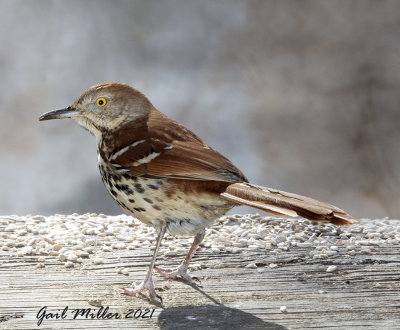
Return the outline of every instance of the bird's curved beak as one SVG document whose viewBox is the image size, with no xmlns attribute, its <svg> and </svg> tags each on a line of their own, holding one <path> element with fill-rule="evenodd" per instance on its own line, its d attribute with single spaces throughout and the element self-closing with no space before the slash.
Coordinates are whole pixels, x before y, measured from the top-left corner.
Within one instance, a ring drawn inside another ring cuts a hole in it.
<svg viewBox="0 0 400 330">
<path fill-rule="evenodd" d="M 56 119 L 71 118 L 76 116 L 80 113 L 77 110 L 71 107 L 67 107 L 67 108 L 62 109 L 48 112 L 44 114 L 39 117 L 39 121 L 49 120 L 52 119 Z"/>
</svg>

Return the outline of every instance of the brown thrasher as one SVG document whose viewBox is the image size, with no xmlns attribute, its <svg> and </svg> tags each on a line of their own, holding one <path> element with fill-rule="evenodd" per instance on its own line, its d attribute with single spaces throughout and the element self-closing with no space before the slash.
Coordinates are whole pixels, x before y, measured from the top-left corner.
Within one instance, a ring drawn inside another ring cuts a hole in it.
<svg viewBox="0 0 400 330">
<path fill-rule="evenodd" d="M 328 222 L 338 225 L 352 224 L 352 217 L 337 207 L 298 195 L 250 184 L 242 172 L 226 158 L 208 146 L 198 137 L 188 129 L 158 111 L 143 94 L 127 85 L 119 83 L 104 83 L 89 88 L 69 108 L 48 112 L 41 116 L 40 120 L 72 118 L 96 137 L 98 145 L 98 164 L 104 184 L 117 203 L 127 212 L 146 224 L 155 227 L 158 233 L 155 250 L 146 277 L 141 284 L 125 289 L 125 293 L 133 295 L 147 289 L 152 298 L 159 297 L 155 291 L 152 279 L 153 268 L 161 275 L 169 277 L 181 276 L 192 284 L 193 280 L 187 272 L 188 265 L 195 251 L 204 237 L 205 229 L 234 206 L 245 204 L 278 215 L 300 216 L 313 220 Z M 195 235 L 194 241 L 184 261 L 175 269 L 165 269 L 153 267 L 162 238 L 167 230 L 173 235 Z"/>
</svg>

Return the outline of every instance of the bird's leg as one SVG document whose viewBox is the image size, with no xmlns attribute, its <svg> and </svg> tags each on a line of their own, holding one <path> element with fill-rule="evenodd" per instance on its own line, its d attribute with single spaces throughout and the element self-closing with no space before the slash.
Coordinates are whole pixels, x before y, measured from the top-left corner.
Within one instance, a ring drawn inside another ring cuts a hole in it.
<svg viewBox="0 0 400 330">
<path fill-rule="evenodd" d="M 159 248 L 162 240 L 166 231 L 166 227 L 164 226 L 159 230 L 153 255 L 146 275 L 144 280 L 138 285 L 134 283 L 132 284 L 133 288 L 124 288 L 124 293 L 128 295 L 136 295 L 144 290 L 148 291 L 152 299 L 157 298 L 162 301 L 162 299 L 155 291 L 155 290 L 152 278 L 152 273 Z"/>
<path fill-rule="evenodd" d="M 177 268 L 173 269 L 165 269 L 157 267 L 154 267 L 154 270 L 162 276 L 169 277 L 176 277 L 179 275 L 191 284 L 194 283 L 193 279 L 187 272 L 188 266 L 194 254 L 201 242 L 204 238 L 205 237 L 205 233 L 203 230 L 203 232 L 196 234 L 196 235 L 189 251 L 187 255 L 183 261 Z"/>
</svg>

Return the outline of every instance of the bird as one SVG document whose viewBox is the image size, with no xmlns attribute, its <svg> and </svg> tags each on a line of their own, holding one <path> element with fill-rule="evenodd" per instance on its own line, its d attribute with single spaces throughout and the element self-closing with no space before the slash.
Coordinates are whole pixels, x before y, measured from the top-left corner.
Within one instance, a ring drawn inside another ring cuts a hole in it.
<svg viewBox="0 0 400 330">
<path fill-rule="evenodd" d="M 299 216 L 312 220 L 341 225 L 352 224 L 355 220 L 348 213 L 335 206 L 307 197 L 257 185 L 250 183 L 244 174 L 229 160 L 206 144 L 195 134 L 187 128 L 156 109 L 147 97 L 139 91 L 124 83 L 99 83 L 89 88 L 68 107 L 58 110 L 47 112 L 39 117 L 40 121 L 55 119 L 71 118 L 78 124 L 96 137 L 98 164 L 103 182 L 108 191 L 125 212 L 147 225 L 155 228 L 157 237 L 152 258 L 143 281 L 123 290 L 125 294 L 134 296 L 147 291 L 151 299 L 163 299 L 156 293 L 152 275 L 154 271 L 162 276 L 173 278 L 180 276 L 189 283 L 193 284 L 194 280 L 188 272 L 188 266 L 195 252 L 205 236 L 205 230 L 232 208 L 239 205 L 247 205 L 280 216 Z M 166 232 L 172 235 L 187 235 L 194 236 L 193 242 L 185 258 L 179 266 L 173 269 L 166 269 L 155 266 L 157 254 L 162 240 Z"/>
</svg>

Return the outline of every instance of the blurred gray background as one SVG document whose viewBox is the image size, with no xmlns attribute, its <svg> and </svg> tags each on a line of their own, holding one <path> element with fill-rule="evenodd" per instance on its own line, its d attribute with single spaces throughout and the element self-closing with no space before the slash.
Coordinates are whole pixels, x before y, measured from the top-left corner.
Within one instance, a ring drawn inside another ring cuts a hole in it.
<svg viewBox="0 0 400 330">
<path fill-rule="evenodd" d="M 85 212 L 122 213 L 119 207 L 108 195 L 98 174 L 95 139 L 70 120 L 39 122 L 37 118 L 41 113 L 70 105 L 83 90 L 96 83 L 114 81 L 127 83 L 144 92 L 158 109 L 192 129 L 209 144 L 233 161 L 254 183 L 306 195 L 338 205 L 358 217 L 400 217 L 400 1 L 349 0 L 281 1 L 216 1 L 212 0 L 124 1 L 75 0 L 65 1 L 22 1 L 0 0 L 0 179 L 1 185 L 0 214 L 43 214 Z"/>
</svg>

